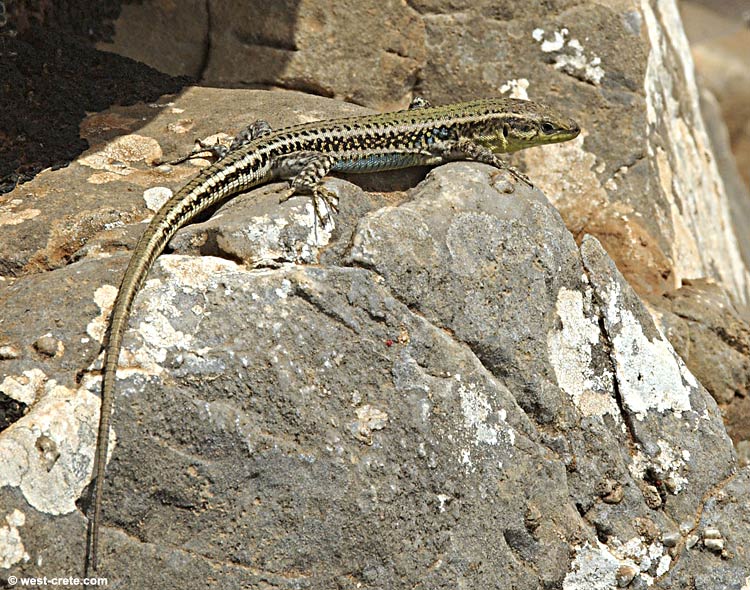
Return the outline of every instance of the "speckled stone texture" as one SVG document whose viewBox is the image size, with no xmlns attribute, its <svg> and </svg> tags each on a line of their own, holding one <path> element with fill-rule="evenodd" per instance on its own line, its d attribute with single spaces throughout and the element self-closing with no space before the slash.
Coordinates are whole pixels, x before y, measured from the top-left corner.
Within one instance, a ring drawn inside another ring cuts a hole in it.
<svg viewBox="0 0 750 590">
<path fill-rule="evenodd" d="M 377 110 L 406 106 L 415 94 L 439 103 L 484 96 L 511 95 L 547 102 L 574 115 L 582 125 L 582 136 L 568 144 L 523 152 L 512 161 L 527 171 L 556 207 L 578 243 L 586 233 L 598 238 L 627 280 L 657 313 L 669 313 L 672 296 L 688 283 L 699 301 L 702 296 L 694 286 L 718 282 L 729 300 L 712 350 L 703 358 L 694 350 L 679 350 L 694 373 L 721 404 L 736 443 L 750 445 L 736 425 L 749 420 L 747 386 L 733 361 L 730 380 L 713 375 L 710 357 L 740 355 L 747 361 L 746 345 L 721 336 L 733 330 L 734 317 L 750 318 L 748 225 L 750 201 L 731 155 L 732 147 L 741 159 L 746 124 L 747 34 L 737 1 L 731 21 L 717 17 L 718 3 L 682 2 L 693 36 L 696 61 L 706 83 L 715 93 L 728 124 L 728 132 L 708 97 L 700 95 L 693 71 L 693 61 L 674 0 L 602 2 L 562 0 L 540 3 L 493 1 L 337 2 L 335 8 L 315 0 L 278 3 L 270 10 L 251 3 L 224 0 L 211 3 L 204 36 L 193 36 L 193 52 L 204 58 L 205 67 L 188 70 L 206 83 L 238 86 L 259 84 L 296 89 L 361 103 Z M 107 47 L 174 74 L 189 71 L 172 67 L 176 47 L 188 52 L 184 35 L 159 40 L 159 50 L 146 55 L 140 24 L 148 14 L 155 21 L 174 17 L 174 6 L 155 1 L 139 5 L 137 17 L 124 17 L 116 24 L 117 40 Z M 691 324 L 700 330 L 713 329 L 695 316 Z M 705 320 L 716 327 L 716 309 Z"/>
<path fill-rule="evenodd" d="M 290 66 L 268 73 L 274 83 L 357 100 L 377 109 L 405 103 L 415 92 L 438 102 L 502 93 L 543 99 L 579 119 L 585 132 L 578 140 L 516 155 L 538 189 L 517 185 L 503 172 L 469 163 L 369 177 L 328 180 L 341 202 L 334 223 L 315 228 L 309 198 L 278 202 L 282 184 L 263 187 L 235 199 L 209 220 L 182 230 L 157 262 L 135 304 L 120 362 L 112 450 L 105 493 L 102 574 L 120 588 L 383 588 L 744 589 L 750 569 L 747 468 L 740 468 L 715 399 L 727 410 L 746 388 L 747 330 L 741 311 L 747 279 L 702 121 L 673 2 L 556 2 L 536 7 L 514 2 L 380 4 L 362 12 L 316 11 L 314 3 L 298 2 L 253 38 L 246 13 L 233 27 L 216 27 L 212 46 L 288 56 Z M 93 148 L 64 170 L 46 171 L 0 200 L 0 268 L 13 269 L 0 279 L 0 399 L 13 405 L 11 424 L 0 435 L 0 575 L 82 575 L 87 499 L 98 414 L 99 348 L 118 281 L 137 237 L 158 204 L 192 177 L 200 164 L 154 165 L 187 152 L 196 137 L 212 141 L 261 117 L 277 128 L 302 121 L 369 112 L 362 107 L 294 92 L 203 88 L 145 105 L 92 114 L 80 127 Z M 332 48 L 373 37 L 381 42 L 360 53 Z M 223 61 L 209 55 L 207 72 L 225 66 L 258 65 L 250 60 Z M 230 21 L 229 3 L 212 3 L 214 17 Z"/>
<path fill-rule="evenodd" d="M 735 502 L 736 460 L 715 403 L 657 331 L 648 312 L 594 238 L 586 238 L 580 251 L 559 214 L 540 191 L 512 183 L 508 175 L 483 165 L 456 163 L 431 171 L 421 183 L 405 174 L 389 193 L 366 192 L 343 178 L 328 181 L 341 200 L 335 224 L 313 229 L 310 199 L 301 196 L 279 204 L 280 184 L 263 187 L 236 199 L 208 221 L 183 229 L 157 263 L 135 304 L 119 371 L 112 457 L 106 485 L 102 572 L 125 587 L 164 584 L 189 588 L 220 582 L 223 587 L 341 588 L 588 587 L 597 579 L 608 589 L 628 577 L 633 588 L 655 581 L 668 588 L 673 564 L 680 564 L 679 576 L 707 575 L 706 560 L 733 565 L 709 575 L 731 581 L 743 566 L 743 522 L 724 523 L 722 506 Z M 14 574 L 57 576 L 81 571 L 85 524 L 80 497 L 90 478 L 99 385 L 96 356 L 119 276 L 140 226 L 116 225 L 96 233 L 68 264 L 1 283 L 2 341 L 6 348 L 0 390 L 32 409 L 0 435 L 2 500 L 7 511 L 6 563 Z M 150 168 L 139 161 L 124 164 L 128 175 L 115 175 L 97 150 L 78 163 L 33 181 L 60 188 L 88 183 L 127 195 L 136 219 L 158 204 L 163 184 L 177 189 L 192 166 Z M 163 108 L 165 118 L 119 142 L 135 154 L 187 150 L 191 116 L 215 102 L 220 91 L 198 90 Z M 237 104 L 256 103 L 278 127 L 275 111 L 309 113 L 334 103 L 289 93 L 235 92 Z M 718 530 L 725 555 L 690 540 Z M 704 522 L 705 507 L 715 502 L 716 516 Z"/>
</svg>

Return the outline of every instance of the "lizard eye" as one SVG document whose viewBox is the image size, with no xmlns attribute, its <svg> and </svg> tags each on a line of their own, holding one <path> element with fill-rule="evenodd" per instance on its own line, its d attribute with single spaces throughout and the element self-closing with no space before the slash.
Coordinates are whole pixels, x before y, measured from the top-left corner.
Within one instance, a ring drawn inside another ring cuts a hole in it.
<svg viewBox="0 0 750 590">
<path fill-rule="evenodd" d="M 555 128 L 551 123 L 547 122 L 543 122 L 540 127 L 541 127 L 542 132 L 546 134 L 550 134 L 554 133 L 555 129 Z"/>
</svg>

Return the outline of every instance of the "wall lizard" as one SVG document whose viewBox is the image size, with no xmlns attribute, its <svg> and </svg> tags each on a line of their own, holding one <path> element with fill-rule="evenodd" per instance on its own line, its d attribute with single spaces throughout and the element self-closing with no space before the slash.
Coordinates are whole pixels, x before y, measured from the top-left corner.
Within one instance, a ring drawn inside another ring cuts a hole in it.
<svg viewBox="0 0 750 590">
<path fill-rule="evenodd" d="M 126 269 L 110 316 L 104 352 L 100 418 L 93 474 L 94 484 L 87 539 L 86 572 L 96 570 L 103 491 L 117 364 L 132 304 L 154 261 L 177 231 L 205 210 L 253 187 L 279 179 L 291 179 L 291 185 L 285 196 L 300 193 L 311 193 L 316 216 L 320 217 L 318 198 L 329 205 L 328 210 L 335 210 L 334 196 L 323 187 L 323 177 L 330 172 L 358 173 L 384 171 L 423 165 L 432 166 L 454 160 L 472 160 L 508 170 L 516 179 L 529 183 L 526 178 L 503 163 L 498 154 L 573 139 L 581 132 L 576 122 L 543 105 L 527 101 L 500 98 L 432 107 L 424 100 L 415 100 L 408 110 L 301 124 L 274 131 L 263 121 L 254 122 L 247 134 L 233 145 L 217 162 L 206 168 L 168 200 L 152 219 L 137 243 Z"/>
</svg>

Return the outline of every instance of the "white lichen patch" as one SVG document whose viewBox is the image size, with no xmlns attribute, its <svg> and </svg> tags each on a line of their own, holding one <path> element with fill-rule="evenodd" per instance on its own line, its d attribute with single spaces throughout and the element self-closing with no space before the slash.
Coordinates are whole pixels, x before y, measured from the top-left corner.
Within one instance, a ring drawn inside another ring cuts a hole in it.
<svg viewBox="0 0 750 590">
<path fill-rule="evenodd" d="M 287 299 L 293 290 L 293 286 L 291 282 L 287 279 L 283 279 L 281 282 L 281 287 L 275 289 L 274 292 L 276 296 L 280 299 Z"/>
<path fill-rule="evenodd" d="M 39 369 L 35 368 L 30 370 L 24 371 L 22 375 L 10 375 L 6 376 L 0 385 L 0 392 L 11 398 L 28 406 L 32 405 L 43 391 L 44 383 L 46 379 L 46 375 Z"/>
<path fill-rule="evenodd" d="M 148 280 L 136 299 L 134 312 L 144 319 L 137 325 L 137 330 L 141 337 L 141 346 L 130 352 L 124 349 L 119 362 L 127 368 L 118 371 L 118 376 L 124 377 L 133 372 L 149 375 L 159 375 L 163 372 L 162 365 L 167 358 L 168 349 L 190 350 L 194 339 L 193 335 L 176 329 L 172 324 L 172 319 L 182 317 L 187 313 L 199 317 L 205 313 L 205 309 L 200 302 L 194 304 L 186 311 L 176 301 L 179 293 L 193 293 L 213 290 L 217 289 L 227 273 L 237 272 L 239 266 L 234 262 L 210 256 L 198 257 L 175 255 L 167 255 L 158 258 L 156 265 L 169 276 L 165 280 L 158 278 Z M 209 349 L 201 349 L 198 354 L 205 354 Z"/>
<path fill-rule="evenodd" d="M 185 293 L 193 292 L 199 290 L 216 289 L 227 273 L 237 272 L 240 268 L 238 264 L 232 261 L 221 258 L 210 256 L 197 257 L 178 255 L 166 255 L 158 258 L 157 265 L 172 277 L 174 277 L 174 282 L 179 284 Z"/>
<path fill-rule="evenodd" d="M 170 255 L 160 257 L 156 264 L 170 276 L 172 280 L 151 279 L 147 281 L 136 300 L 136 309 L 145 319 L 137 326 L 142 345 L 134 351 L 122 350 L 117 373 L 118 377 L 124 378 L 133 373 L 159 375 L 162 371 L 160 364 L 165 361 L 168 348 L 188 349 L 193 340 L 193 336 L 173 328 L 170 319 L 182 316 L 184 312 L 174 302 L 179 292 L 187 293 L 217 288 L 222 276 L 239 268 L 235 262 L 213 257 L 197 257 Z M 88 324 L 86 333 L 101 343 L 108 325 L 108 318 L 118 290 L 114 286 L 106 285 L 95 290 L 94 299 L 101 313 Z M 203 315 L 203 308 L 199 303 L 191 307 L 190 312 L 197 316 Z"/>
<path fill-rule="evenodd" d="M 288 216 L 265 215 L 253 217 L 248 225 L 242 229 L 237 237 L 254 245 L 253 252 L 253 259 L 249 262 L 254 265 L 276 263 L 281 260 L 301 264 L 316 263 L 319 249 L 329 243 L 335 224 L 325 203 L 319 199 L 318 206 L 324 223 L 316 219 L 311 198 L 307 196 L 288 200 Z M 284 233 L 291 226 L 306 228 L 307 233 L 291 241 Z"/>
<path fill-rule="evenodd" d="M 603 415 L 608 413 L 619 420 L 619 410 L 613 396 L 613 377 L 609 371 L 597 375 L 592 366 L 593 348 L 598 345 L 600 333 L 598 323 L 594 316 L 586 316 L 585 312 L 590 304 L 588 295 L 585 308 L 583 292 L 563 288 L 559 291 L 556 306 L 557 312 L 562 324 L 562 330 L 552 330 L 547 336 L 548 356 L 554 370 L 560 388 L 570 395 L 574 404 L 584 416 Z"/>
<path fill-rule="evenodd" d="M 508 447 L 515 445 L 515 431 L 507 422 L 507 413 L 504 409 L 494 410 L 484 391 L 475 382 L 463 383 L 459 382 L 457 386 L 465 428 L 471 433 L 474 445 L 497 445 L 504 441 Z M 467 449 L 462 449 L 462 463 L 471 466 L 471 451 Z"/>
<path fill-rule="evenodd" d="M 159 186 L 150 188 L 144 191 L 143 195 L 144 201 L 148 209 L 155 212 L 159 210 L 173 195 L 173 193 L 169 188 Z"/>
<path fill-rule="evenodd" d="M 0 206 L 0 226 L 18 225 L 26 221 L 34 218 L 41 214 L 41 210 L 33 208 L 30 208 L 18 211 L 17 207 L 24 202 L 22 199 L 13 199 L 1 205 Z"/>
<path fill-rule="evenodd" d="M 665 440 L 660 439 L 656 442 L 660 450 L 656 457 L 650 457 L 638 449 L 633 455 L 629 468 L 631 475 L 638 480 L 644 479 L 647 470 L 651 469 L 658 475 L 661 480 L 668 484 L 668 488 L 672 493 L 677 494 L 684 488 L 688 481 L 682 473 L 688 470 L 684 452 L 674 448 Z"/>
<path fill-rule="evenodd" d="M 528 92 L 527 91 L 529 87 L 529 80 L 524 78 L 512 79 L 500 86 L 500 93 L 503 94 L 510 92 L 509 96 L 512 98 L 524 100 L 529 100 Z"/>
<path fill-rule="evenodd" d="M 89 336 L 98 342 L 102 344 L 107 328 L 107 323 L 110 312 L 117 294 L 117 287 L 110 285 L 106 285 L 97 288 L 94 294 L 94 302 L 99 307 L 100 313 L 88 323 L 86 331 Z"/>
<path fill-rule="evenodd" d="M 138 324 L 137 329 L 142 338 L 142 345 L 133 352 L 132 362 L 127 362 L 131 367 L 136 366 L 138 370 L 150 375 L 159 375 L 162 371 L 161 364 L 166 360 L 168 348 L 188 349 L 193 340 L 192 336 L 174 328 L 170 320 L 182 315 L 182 311 L 173 304 L 177 289 L 173 283 L 164 283 L 158 279 L 153 279 L 146 282 L 142 292 L 144 297 L 140 299 L 140 313 L 144 319 Z"/>
<path fill-rule="evenodd" d="M 166 127 L 169 132 L 181 135 L 191 132 L 195 127 L 195 120 L 190 118 L 185 118 L 174 122 L 168 123 Z M 174 114 L 180 114 L 179 112 Z"/>
<path fill-rule="evenodd" d="M 580 41 L 575 38 L 566 41 L 570 31 L 566 28 L 552 32 L 551 40 L 543 29 L 537 28 L 531 33 L 534 40 L 541 44 L 540 48 L 542 52 L 555 54 L 555 60 L 554 67 L 578 78 L 598 86 L 605 74 L 601 64 L 601 59 L 594 54 L 587 55 Z"/>
<path fill-rule="evenodd" d="M 444 513 L 446 509 L 446 504 L 454 498 L 452 496 L 444 494 L 437 494 L 438 504 L 438 510 L 440 513 Z"/>
<path fill-rule="evenodd" d="M 25 523 L 25 515 L 17 509 L 10 513 L 5 515 L 5 524 L 0 527 L 0 568 L 9 568 L 13 565 L 22 561 L 28 561 L 30 558 L 24 547 L 19 530 Z"/>
<path fill-rule="evenodd" d="M 665 554 L 665 548 L 660 542 L 648 542 L 643 538 L 638 536 L 630 539 L 626 542 L 622 543 L 615 537 L 610 538 L 608 546 L 613 555 L 623 563 L 632 563 L 638 567 L 647 584 L 650 585 L 653 581 L 652 576 L 646 572 L 650 570 L 655 570 L 657 566 L 662 560 Z"/>
<path fill-rule="evenodd" d="M 670 555 L 666 554 L 660 557 L 657 566 L 655 573 L 656 577 L 660 577 L 667 573 L 672 563 L 672 559 Z"/>
<path fill-rule="evenodd" d="M 600 294 L 605 304 L 603 311 L 608 328 L 619 389 L 624 404 L 639 420 L 643 420 L 646 414 L 653 410 L 661 412 L 670 411 L 680 414 L 691 409 L 690 400 L 691 388 L 698 387 L 698 383 L 669 343 L 661 334 L 652 340 L 646 336 L 639 321 L 631 311 L 625 307 L 619 282 L 613 281 Z"/>
<path fill-rule="evenodd" d="M 544 52 L 560 51 L 564 47 L 565 41 L 565 36 L 569 33 L 568 29 L 564 28 L 560 31 L 553 32 L 553 40 L 545 40 L 545 29 L 537 28 L 532 31 L 532 38 L 541 44 L 541 50 Z"/>
<path fill-rule="evenodd" d="M 162 155 L 161 147 L 155 139 L 135 134 L 116 137 L 103 148 L 83 156 L 77 161 L 80 165 L 89 167 L 100 172 L 91 176 L 88 181 L 97 184 L 105 183 L 130 174 L 135 170 L 130 164 L 141 160 L 149 164 L 161 159 Z"/>
<path fill-rule="evenodd" d="M 372 435 L 373 431 L 384 429 L 388 422 L 388 417 L 387 413 L 368 404 L 364 404 L 356 409 L 356 421 L 350 424 L 350 430 L 357 439 L 368 444 L 372 444 Z"/>
<path fill-rule="evenodd" d="M 612 554 L 606 546 L 597 541 L 597 547 L 593 547 L 587 542 L 581 547 L 576 550 L 576 554 L 571 566 L 571 570 L 566 575 L 563 581 L 563 590 L 611 590 L 617 587 L 617 572 L 623 564 L 616 556 Z"/>
<path fill-rule="evenodd" d="M 629 585 L 636 575 L 648 586 L 653 585 L 655 576 L 660 576 L 667 572 L 671 563 L 671 559 L 660 542 L 647 542 L 643 537 L 633 537 L 624 543 L 615 536 L 611 536 L 606 545 L 598 541 L 596 548 L 588 543 L 577 549 L 571 572 L 566 575 L 563 584 L 563 590 L 609 590 Z"/>
<path fill-rule="evenodd" d="M 86 388 L 98 380 L 87 379 L 83 386 L 76 390 L 57 385 L 53 379 L 45 382 L 43 392 L 30 411 L 0 434 L 0 486 L 13 486 L 19 488 L 26 501 L 38 511 L 54 515 L 71 513 L 76 509 L 75 502 L 89 482 L 93 465 L 94 437 L 98 421 L 100 404 L 98 396 Z M 111 434 L 109 448 L 114 448 L 115 436 Z"/>
<path fill-rule="evenodd" d="M 304 241 L 305 245 L 300 256 L 309 257 L 312 263 L 312 250 L 327 245 L 335 227 L 334 216 L 328 205 L 322 200 L 318 198 L 317 205 L 318 209 L 323 222 L 317 218 L 314 205 L 311 197 L 303 196 L 305 200 L 303 210 L 299 213 L 292 216 L 293 222 L 299 226 L 308 228 L 308 233 Z M 309 262 L 305 259 L 300 260 L 304 262 Z"/>
</svg>

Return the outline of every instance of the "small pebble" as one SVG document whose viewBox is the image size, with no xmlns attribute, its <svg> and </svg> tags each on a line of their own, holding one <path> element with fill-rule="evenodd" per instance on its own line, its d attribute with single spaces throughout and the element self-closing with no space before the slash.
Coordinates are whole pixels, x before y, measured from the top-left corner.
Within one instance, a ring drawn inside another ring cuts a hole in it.
<svg viewBox="0 0 750 590">
<path fill-rule="evenodd" d="M 605 479 L 600 484 L 597 491 L 604 502 L 610 504 L 617 504 L 622 501 L 624 494 L 623 487 L 618 481 L 611 479 Z"/>
<path fill-rule="evenodd" d="M 9 360 L 19 358 L 21 352 L 16 348 L 12 346 L 8 345 L 3 345 L 5 346 L 0 346 L 0 360 Z"/>
<path fill-rule="evenodd" d="M 48 334 L 40 337 L 33 343 L 33 347 L 41 354 L 52 357 L 58 352 L 58 348 L 60 343 L 59 340 Z"/>
<path fill-rule="evenodd" d="M 651 485 L 646 485 L 643 489 L 643 493 L 644 499 L 648 507 L 652 509 L 657 509 L 661 507 L 662 503 L 661 497 L 656 487 Z"/>
<path fill-rule="evenodd" d="M 662 542 L 665 547 L 675 547 L 678 543 L 681 537 L 681 533 L 674 531 L 666 533 L 662 536 Z"/>
<path fill-rule="evenodd" d="M 541 524 L 542 514 L 538 507 L 534 505 L 527 506 L 527 508 L 524 520 L 527 529 L 532 532 L 538 528 Z"/>
<path fill-rule="evenodd" d="M 691 535 L 687 537 L 686 542 L 686 547 L 687 549 L 691 549 L 697 544 L 700 539 L 697 535 Z"/>
<path fill-rule="evenodd" d="M 634 566 L 630 565 L 623 565 L 618 568 L 616 575 L 616 580 L 619 587 L 627 587 L 632 582 L 635 577 L 639 572 L 639 569 Z"/>
<path fill-rule="evenodd" d="M 726 542 L 722 539 L 706 538 L 708 539 L 704 539 L 704 545 L 707 549 L 720 554 L 723 550 Z"/>
</svg>

